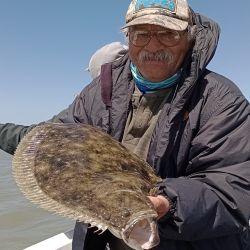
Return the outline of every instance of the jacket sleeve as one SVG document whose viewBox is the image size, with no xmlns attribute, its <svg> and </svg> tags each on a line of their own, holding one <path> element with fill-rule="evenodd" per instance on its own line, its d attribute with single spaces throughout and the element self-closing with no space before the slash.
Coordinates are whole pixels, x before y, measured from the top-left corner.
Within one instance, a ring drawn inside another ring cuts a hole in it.
<svg viewBox="0 0 250 250">
<path fill-rule="evenodd" d="M 27 133 L 37 126 L 42 124 L 45 123 L 45 122 L 41 122 L 41 123 L 28 126 L 21 125 L 12 123 L 0 124 L 0 149 L 8 153 L 13 155 L 18 145 L 21 140 L 25 135 Z M 64 118 L 69 116 L 69 108 L 67 108 L 59 113 L 58 115 L 53 116 L 50 120 L 46 121 L 47 122 L 63 122 Z"/>
<path fill-rule="evenodd" d="M 42 124 L 46 122 L 51 122 L 74 123 L 78 123 L 76 122 L 92 124 L 87 113 L 91 111 L 95 117 L 97 113 L 103 114 L 103 109 L 99 110 L 91 110 L 92 105 L 93 101 L 93 96 L 95 96 L 97 82 L 93 81 L 92 84 L 87 85 L 75 99 L 70 106 L 51 118 L 50 120 L 44 121 L 40 123 L 29 126 L 19 125 L 11 123 L 0 124 L 0 149 L 10 154 L 14 154 L 18 144 L 25 135 L 27 133 L 35 127 Z M 96 101 L 103 102 L 100 98 L 100 93 Z"/>
<path fill-rule="evenodd" d="M 225 92 L 219 88 L 212 95 L 213 97 L 206 101 L 204 109 L 210 110 L 208 115 L 206 111 L 207 119 L 194 138 L 190 146 L 189 157 L 189 162 L 186 169 L 187 173 L 186 177 L 164 179 L 161 185 L 162 192 L 175 203 L 175 209 L 170 217 L 168 214 L 159 221 L 159 232 L 169 239 L 176 239 L 190 241 L 224 236 L 241 232 L 248 227 L 250 212 L 250 139 L 249 135 L 250 127 L 250 108 L 248 102 L 240 93 Z"/>
<path fill-rule="evenodd" d="M 98 127 L 107 132 L 109 125 L 109 110 L 107 109 L 102 96 L 100 84 L 100 77 L 95 78 L 90 84 L 85 87 L 82 91 L 75 99 L 73 103 L 69 106 L 67 114 L 62 117 L 60 117 L 60 121 L 64 123 L 79 123 L 88 124 L 93 126 Z"/>
<path fill-rule="evenodd" d="M 12 123 L 0 124 L 0 149 L 8 153 L 13 155 L 19 143 L 24 136 L 35 127 L 44 123 L 43 121 L 41 123 L 28 126 L 14 124 Z M 65 123 L 73 123 L 78 122 L 87 123 L 87 116 L 85 110 L 85 100 L 86 92 L 88 88 L 86 88 L 78 95 L 70 106 L 48 120 L 45 122 Z"/>
<path fill-rule="evenodd" d="M 8 123 L 4 124 L 0 124 L 0 149 L 8 153 L 13 155 L 15 151 L 17 146 L 20 141 L 24 136 L 27 133 L 35 127 L 37 125 L 26 126 L 22 125 L 18 125 L 11 123 Z"/>
</svg>

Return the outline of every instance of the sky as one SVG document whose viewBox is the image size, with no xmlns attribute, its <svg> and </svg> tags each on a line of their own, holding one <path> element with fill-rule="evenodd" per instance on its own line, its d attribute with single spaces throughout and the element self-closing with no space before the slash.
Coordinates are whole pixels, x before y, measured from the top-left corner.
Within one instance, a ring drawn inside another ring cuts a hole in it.
<svg viewBox="0 0 250 250">
<path fill-rule="evenodd" d="M 72 103 L 75 96 L 90 82 L 90 78 L 85 69 L 92 54 L 99 48 L 108 43 L 115 41 L 126 42 L 120 29 L 124 23 L 126 13 L 130 0 L 109 0 L 105 1 L 67 0 L 0 0 L 0 123 L 8 122 L 27 125 L 47 120 L 67 107 Z M 230 1 L 220 0 L 190 0 L 189 3 L 194 10 L 213 19 L 221 25 L 221 35 L 219 45 L 216 53 L 208 68 L 227 77 L 236 83 L 250 101 L 250 84 L 249 77 L 250 65 L 249 61 L 250 55 L 250 17 L 249 13 L 250 1 L 246 0 Z"/>
</svg>

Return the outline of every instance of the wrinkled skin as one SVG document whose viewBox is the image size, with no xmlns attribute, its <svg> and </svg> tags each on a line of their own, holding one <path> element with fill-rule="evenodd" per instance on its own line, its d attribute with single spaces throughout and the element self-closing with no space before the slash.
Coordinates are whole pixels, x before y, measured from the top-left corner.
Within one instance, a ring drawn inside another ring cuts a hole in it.
<svg viewBox="0 0 250 250">
<path fill-rule="evenodd" d="M 191 46 L 191 42 L 188 39 L 188 35 L 186 31 L 182 31 L 184 32 L 180 32 L 181 38 L 178 44 L 172 47 L 168 47 L 160 43 L 154 35 L 148 44 L 142 47 L 135 46 L 129 41 L 129 55 L 131 60 L 137 67 L 144 78 L 150 81 L 155 82 L 159 82 L 168 78 L 175 74 L 181 67 L 185 57 L 187 53 Z M 165 51 L 172 56 L 173 59 L 170 61 L 146 60 L 142 61 L 140 59 L 140 53 L 143 52 L 150 53 L 154 53 L 158 51 Z M 136 25 L 131 27 L 130 30 L 144 30 L 155 31 L 164 30 L 164 28 L 157 25 L 145 24 L 143 25 Z"/>
<path fill-rule="evenodd" d="M 93 127 L 81 124 L 51 124 L 41 125 L 33 130 L 20 142 L 13 160 L 14 175 L 20 188 L 29 199 L 46 209 L 98 227 L 102 231 L 108 229 L 115 235 L 123 240 L 134 249 L 148 249 L 159 243 L 158 232 L 155 221 L 157 214 L 147 196 L 157 194 L 156 184 L 160 181 L 149 165 L 130 152 L 118 142 L 108 135 Z"/>
</svg>

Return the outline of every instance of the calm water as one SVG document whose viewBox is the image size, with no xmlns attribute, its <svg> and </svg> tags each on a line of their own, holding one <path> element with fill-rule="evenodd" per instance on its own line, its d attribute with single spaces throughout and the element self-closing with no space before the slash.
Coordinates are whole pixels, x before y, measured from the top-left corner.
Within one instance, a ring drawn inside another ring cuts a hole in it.
<svg viewBox="0 0 250 250">
<path fill-rule="evenodd" d="M 0 243 L 0 249 L 7 250 L 20 250 L 58 233 L 69 230 L 74 226 L 74 222 L 58 216 L 49 213 L 36 207 L 25 198 L 19 190 L 15 183 L 12 173 L 11 165 L 12 157 L 0 150 Z"/>
</svg>

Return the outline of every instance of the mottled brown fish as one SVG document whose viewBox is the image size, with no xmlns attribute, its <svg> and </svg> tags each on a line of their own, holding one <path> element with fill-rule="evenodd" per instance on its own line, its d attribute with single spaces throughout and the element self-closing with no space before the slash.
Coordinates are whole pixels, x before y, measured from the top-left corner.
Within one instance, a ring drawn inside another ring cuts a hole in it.
<svg viewBox="0 0 250 250">
<path fill-rule="evenodd" d="M 23 138 L 16 151 L 13 161 L 13 171 L 18 186 L 28 199 L 49 211 L 95 226 L 101 231 L 108 229 L 117 237 L 122 238 L 132 249 L 150 249 L 159 243 L 158 231 L 156 221 L 157 214 L 147 196 L 158 194 L 157 184 L 160 180 L 154 173 L 150 166 L 107 134 L 92 126 L 80 124 L 62 124 L 48 123 L 35 128 Z"/>
</svg>

